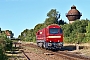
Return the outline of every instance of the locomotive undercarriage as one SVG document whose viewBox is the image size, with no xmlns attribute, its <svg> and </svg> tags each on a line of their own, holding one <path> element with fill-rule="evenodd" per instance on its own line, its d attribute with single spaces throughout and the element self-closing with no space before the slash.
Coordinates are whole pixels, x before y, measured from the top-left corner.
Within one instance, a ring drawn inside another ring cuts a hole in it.
<svg viewBox="0 0 90 60">
<path fill-rule="evenodd" d="M 46 44 L 46 48 L 49 49 L 61 49 L 61 48 L 63 45 L 63 43 L 59 42 L 47 42 Z"/>
<path fill-rule="evenodd" d="M 37 42 L 37 45 L 40 47 L 48 49 L 61 49 L 63 47 L 63 43 L 61 42 L 46 42 L 42 40 L 42 42 Z M 39 39 L 39 41 L 40 41 L 40 40 Z"/>
</svg>

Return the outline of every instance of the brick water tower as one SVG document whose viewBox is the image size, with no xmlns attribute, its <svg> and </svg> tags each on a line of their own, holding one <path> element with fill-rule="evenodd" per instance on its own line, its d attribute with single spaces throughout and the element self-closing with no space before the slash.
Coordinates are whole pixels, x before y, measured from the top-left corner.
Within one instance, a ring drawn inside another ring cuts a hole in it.
<svg viewBox="0 0 90 60">
<path fill-rule="evenodd" d="M 67 19 L 68 17 L 69 23 L 73 23 L 75 20 L 80 19 L 80 17 L 83 15 L 75 8 L 77 7 L 73 5 L 71 8 L 71 11 L 70 9 L 66 15 Z"/>
</svg>

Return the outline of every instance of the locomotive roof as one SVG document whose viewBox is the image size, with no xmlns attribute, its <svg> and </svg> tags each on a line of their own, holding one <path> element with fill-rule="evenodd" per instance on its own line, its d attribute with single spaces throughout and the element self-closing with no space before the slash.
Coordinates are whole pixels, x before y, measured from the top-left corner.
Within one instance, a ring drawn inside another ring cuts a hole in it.
<svg viewBox="0 0 90 60">
<path fill-rule="evenodd" d="M 57 26 L 61 27 L 57 24 L 53 24 L 49 25 L 46 27 L 37 31 L 37 32 L 41 32 L 42 30 L 47 28 L 51 26 Z"/>
<path fill-rule="evenodd" d="M 50 24 L 52 25 L 48 25 L 47 27 L 55 25 L 53 26 L 60 26 L 57 24 Z"/>
</svg>

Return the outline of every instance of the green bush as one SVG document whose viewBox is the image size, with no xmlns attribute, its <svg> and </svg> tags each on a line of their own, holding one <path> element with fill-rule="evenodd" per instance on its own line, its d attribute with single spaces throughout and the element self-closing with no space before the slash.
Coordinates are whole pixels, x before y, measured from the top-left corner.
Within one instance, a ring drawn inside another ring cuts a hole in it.
<svg viewBox="0 0 90 60">
<path fill-rule="evenodd" d="M 5 51 L 1 44 L 0 45 L 0 60 L 8 60 L 7 56 L 5 55 Z"/>
<path fill-rule="evenodd" d="M 5 42 L 5 50 L 11 50 L 12 48 L 12 41 L 10 39 L 6 39 Z"/>
</svg>

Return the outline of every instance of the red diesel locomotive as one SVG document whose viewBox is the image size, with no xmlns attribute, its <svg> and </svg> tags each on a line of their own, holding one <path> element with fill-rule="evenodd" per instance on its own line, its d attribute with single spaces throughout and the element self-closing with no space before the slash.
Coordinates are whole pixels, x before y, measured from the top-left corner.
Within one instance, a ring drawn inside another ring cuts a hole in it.
<svg viewBox="0 0 90 60">
<path fill-rule="evenodd" d="M 63 45 L 63 34 L 62 30 L 60 26 L 56 24 L 52 24 L 40 30 L 36 33 L 36 38 L 37 44 L 40 48 L 41 47 L 48 49 L 61 49 L 61 48 Z"/>
</svg>

